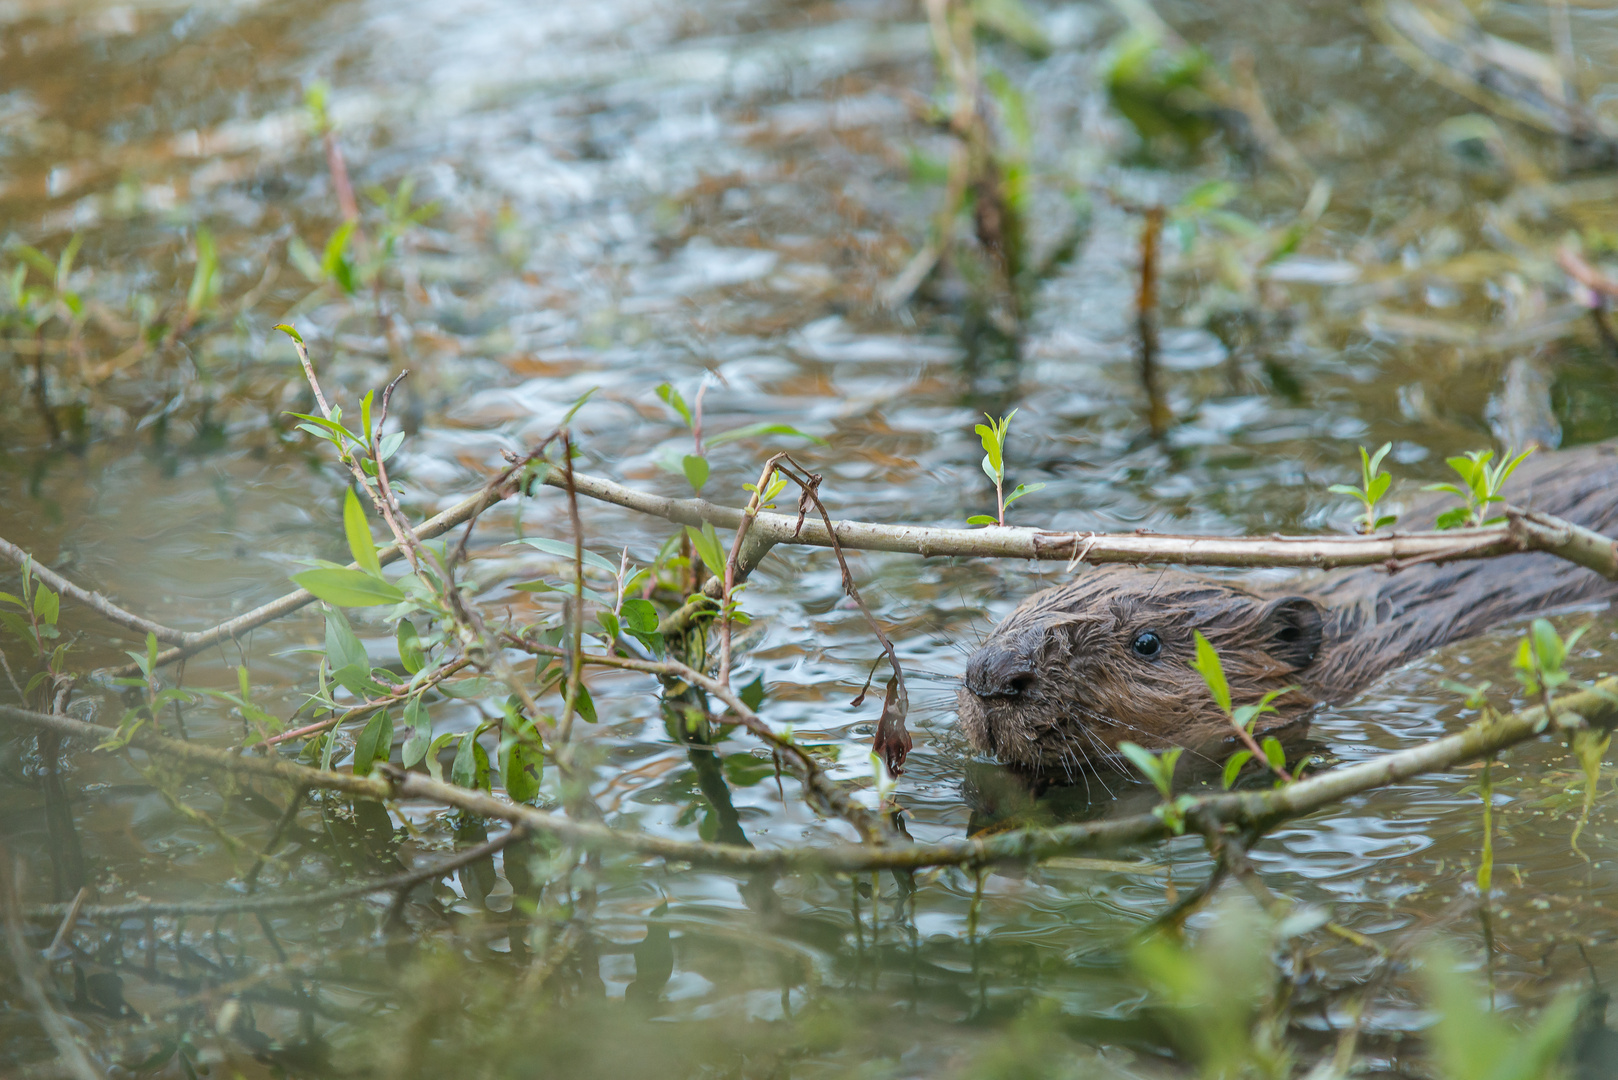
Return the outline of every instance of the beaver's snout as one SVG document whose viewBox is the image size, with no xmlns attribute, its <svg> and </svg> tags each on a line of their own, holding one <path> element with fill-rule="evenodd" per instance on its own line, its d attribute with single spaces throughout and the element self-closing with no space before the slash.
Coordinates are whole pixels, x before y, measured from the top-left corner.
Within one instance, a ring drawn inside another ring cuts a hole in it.
<svg viewBox="0 0 1618 1080">
<path fill-rule="evenodd" d="M 964 681 L 967 690 L 982 699 L 1017 697 L 1031 688 L 1036 678 L 1035 654 L 1042 634 L 1026 633 L 1007 641 L 990 640 L 969 658 Z"/>
</svg>

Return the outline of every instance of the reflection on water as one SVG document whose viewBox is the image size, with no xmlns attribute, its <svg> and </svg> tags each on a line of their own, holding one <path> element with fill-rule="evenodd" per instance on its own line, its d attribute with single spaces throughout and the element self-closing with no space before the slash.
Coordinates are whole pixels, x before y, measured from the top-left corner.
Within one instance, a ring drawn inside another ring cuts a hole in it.
<svg viewBox="0 0 1618 1080">
<path fill-rule="evenodd" d="M 1013 517 L 1058 528 L 1265 531 L 1346 524 L 1327 483 L 1348 479 L 1357 444 L 1392 440 L 1401 476 L 1436 479 L 1443 456 L 1487 442 L 1487 403 L 1524 397 L 1506 422 L 1550 420 L 1570 445 L 1618 434 L 1611 363 L 1532 279 L 1489 262 L 1546 221 L 1610 226 L 1611 179 L 1534 186 L 1448 151 L 1433 130 L 1469 107 L 1414 77 L 1341 4 L 1163 4 L 1164 17 L 1219 58 L 1246 47 L 1280 126 L 1334 189 L 1321 225 L 1261 287 L 1265 325 L 1237 330 L 1197 307 L 1219 284 L 1215 272 L 1169 281 L 1161 357 L 1177 424 L 1161 443 L 1143 438 L 1134 367 L 1135 221 L 1124 202 L 1172 201 L 1201 180 L 1228 175 L 1253 220 L 1290 221 L 1309 189 L 1218 141 L 1193 161 L 1144 160 L 1101 85 L 1104 50 L 1123 24 L 1106 5 L 1036 4 L 1053 52 L 1036 60 L 1001 41 L 982 45 L 1030 108 L 1031 242 L 1046 245 L 1081 224 L 1077 252 L 1037 287 L 1025 336 L 1010 344 L 964 315 L 971 297 L 946 273 L 897 314 L 877 299 L 926 235 L 937 196 L 923 164 L 948 148 L 920 106 L 933 78 L 926 20 L 907 2 L 369 3 L 0 4 L 0 202 L 7 238 L 56 256 L 75 232 L 85 238 L 71 282 L 88 314 L 58 319 L 39 340 L 7 323 L 8 393 L 0 404 L 0 536 L 161 623 L 196 630 L 281 593 L 303 558 L 341 558 L 340 480 L 283 414 L 310 408 L 274 322 L 295 318 L 344 401 L 406 367 L 420 429 L 395 459 L 414 510 L 440 510 L 599 386 L 576 420 L 583 468 L 676 495 L 686 482 L 663 467 L 691 438 L 653 394 L 661 381 L 704 396 L 708 431 L 781 420 L 827 440 L 804 450 L 836 515 L 952 524 L 993 505 L 972 423 L 1019 408 L 1009 458 L 1015 482 L 1046 483 Z M 1149 853 L 909 877 L 756 879 L 608 861 L 586 939 L 567 956 L 566 1018 L 507 1014 L 536 955 L 524 909 L 567 910 L 580 896 L 536 892 L 557 852 L 535 841 L 469 865 L 433 889 L 301 913 L 99 924 L 72 937 L 72 1011 L 113 1062 L 218 1060 L 245 1073 L 462 1075 L 472 1045 L 494 1074 L 545 1071 L 925 1074 L 1054 1062 L 1083 1075 L 1158 1075 L 1167 1043 L 1119 960 L 1127 937 L 1208 871 L 1200 841 L 1184 837 Z M 7 736 L 0 810 L 29 902 L 68 898 L 88 878 L 101 900 L 222 898 L 386 875 L 487 839 L 482 825 L 420 806 L 374 807 L 154 777 L 124 759 L 75 747 L 62 762 L 18 732 Z M 926 842 L 997 822 L 1133 813 L 1155 800 L 1122 775 L 1039 796 L 969 755 L 951 728 L 954 674 L 988 625 L 1059 569 L 860 555 L 861 588 L 917 678 L 916 748 L 897 792 L 909 835 Z M 1251 854 L 1266 882 L 1373 936 L 1430 924 L 1475 934 L 1451 909 L 1475 876 L 1479 838 L 1475 770 L 1402 783 L 1281 828 Z M 1495 985 L 1504 1002 L 1590 971 L 1613 982 L 1614 818 L 1599 802 L 1579 856 L 1568 847 L 1576 766 L 1558 746 L 1515 751 L 1497 770 Z M 602 675 L 590 683 L 603 722 L 591 732 L 600 804 L 622 825 L 761 846 L 845 838 L 777 785 L 773 764 L 736 736 L 708 747 L 676 741 L 643 680 Z M 757 633 L 736 673 L 771 688 L 763 714 L 867 785 L 874 702 L 848 707 L 878 652 L 823 552 L 776 553 L 747 593 Z M 1315 721 L 1312 738 L 1341 761 L 1416 744 L 1465 719 L 1440 676 L 1510 685 L 1511 629 L 1418 663 Z M 288 252 L 299 243 L 319 255 L 339 223 L 336 196 L 303 96 L 318 79 L 360 192 L 409 180 L 438 213 L 405 235 L 374 296 L 308 280 Z M 287 717 L 302 703 L 322 624 L 306 612 L 190 661 L 187 684 L 230 689 L 245 662 L 260 706 Z M 484 516 L 478 582 L 491 588 L 534 575 L 503 539 L 562 530 L 559 496 L 542 493 Z M 586 506 L 592 547 L 648 563 L 668 534 L 661 522 Z M 1402 991 L 1388 991 L 1364 1020 L 1376 1067 L 1399 1068 L 1398 1037 L 1424 1022 Z M 193 329 L 173 331 L 205 228 L 219 250 L 218 298 Z M 1333 982 L 1299 991 L 1337 1026 L 1335 987 L 1368 969 L 1366 953 L 1337 942 L 1312 960 Z M 705 494 L 722 502 L 755 477 L 765 441 L 718 448 Z M 82 667 L 123 659 L 104 627 L 64 610 Z M 1603 613 L 1566 616 L 1563 629 L 1593 621 L 1580 673 L 1606 670 L 1617 629 Z M 184 710 L 188 735 L 228 746 L 242 722 L 212 703 Z M 1613 21 L 1579 8 L 1581 58 L 1611 72 Z M 51 1055 L 25 1011 L 2 1021 L 13 1066 Z M 355 618 L 377 663 L 396 657 L 382 625 Z M 457 700 L 434 719 L 470 730 L 483 706 Z M 32 394 L 38 371 L 60 436 L 53 443 Z M 115 721 L 117 701 L 91 693 L 78 702 Z M 1526 355 L 1515 391 L 1500 376 Z"/>
</svg>

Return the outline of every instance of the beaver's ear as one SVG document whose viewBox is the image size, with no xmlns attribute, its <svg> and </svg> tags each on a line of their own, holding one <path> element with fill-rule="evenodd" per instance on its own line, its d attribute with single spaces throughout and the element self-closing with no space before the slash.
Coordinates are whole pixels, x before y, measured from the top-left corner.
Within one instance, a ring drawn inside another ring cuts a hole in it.
<svg viewBox="0 0 1618 1080">
<path fill-rule="evenodd" d="M 1261 632 L 1267 641 L 1266 649 L 1273 657 L 1298 671 L 1311 664 L 1321 649 L 1324 633 L 1324 611 L 1316 602 L 1302 596 L 1290 596 L 1278 599 L 1267 605 L 1261 615 Z"/>
</svg>

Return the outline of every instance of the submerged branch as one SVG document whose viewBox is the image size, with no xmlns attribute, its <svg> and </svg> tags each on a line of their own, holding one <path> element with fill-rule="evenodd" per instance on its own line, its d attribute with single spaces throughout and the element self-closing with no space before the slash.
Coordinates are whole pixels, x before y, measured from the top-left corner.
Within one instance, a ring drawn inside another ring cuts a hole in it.
<svg viewBox="0 0 1618 1080">
<path fill-rule="evenodd" d="M 76 913 L 79 918 L 89 920 L 164 917 L 211 916 L 267 912 L 307 907 L 316 907 L 386 892 L 396 893 L 405 892 L 425 882 L 445 876 L 462 867 L 491 856 L 527 833 L 522 827 L 514 827 L 497 837 L 458 852 L 443 861 L 388 877 L 318 891 L 270 896 L 251 896 L 212 901 L 175 902 L 141 901 L 115 905 L 81 905 Z M 51 904 L 27 908 L 28 918 L 60 918 L 69 910 L 71 904 Z"/>
<path fill-rule="evenodd" d="M 987 837 L 914 844 L 843 844 L 765 849 L 675 839 L 570 819 L 384 764 L 368 778 L 303 766 L 275 757 L 257 757 L 208 748 L 149 732 L 140 732 L 130 745 L 197 767 L 208 765 L 271 778 L 305 788 L 325 788 L 378 800 L 420 798 L 545 834 L 583 849 L 637 855 L 737 871 L 847 872 L 1036 860 L 1074 852 L 1163 839 L 1171 834 L 1166 822 L 1151 812 L 1108 821 L 1023 829 Z M 1185 818 L 1210 829 L 1231 825 L 1260 831 L 1367 791 L 1425 773 L 1438 772 L 1482 758 L 1550 731 L 1563 735 L 1584 726 L 1608 730 L 1618 724 L 1618 677 L 1552 701 L 1552 714 L 1543 705 L 1502 716 L 1490 714 L 1456 734 L 1315 776 L 1271 791 L 1203 796 L 1184 807 Z M 0 718 L 98 740 L 104 739 L 112 729 L 59 716 L 0 706 Z"/>
</svg>

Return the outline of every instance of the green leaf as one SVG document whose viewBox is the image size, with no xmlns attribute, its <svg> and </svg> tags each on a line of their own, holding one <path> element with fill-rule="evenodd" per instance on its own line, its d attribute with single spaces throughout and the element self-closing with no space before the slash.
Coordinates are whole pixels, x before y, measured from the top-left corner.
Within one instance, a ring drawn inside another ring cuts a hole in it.
<svg viewBox="0 0 1618 1080">
<path fill-rule="evenodd" d="M 424 759 L 428 773 L 435 780 L 443 781 L 442 765 L 438 758 L 444 747 L 454 740 L 466 737 L 451 733 L 446 733 L 435 738 L 429 746 Z"/>
<path fill-rule="evenodd" d="M 359 437 L 334 420 L 310 414 L 302 414 L 291 412 L 287 414 L 329 431 L 334 438 L 329 439 L 341 447 L 350 441 L 357 444 L 361 444 Z"/>
<path fill-rule="evenodd" d="M 1363 445 L 1360 449 L 1364 471 L 1367 476 L 1376 476 L 1383 460 L 1391 450 L 1393 444 L 1389 441 L 1384 443 L 1378 450 L 1368 456 Z"/>
<path fill-rule="evenodd" d="M 39 621 L 49 626 L 54 626 L 58 622 L 60 607 L 60 602 L 58 594 L 43 584 L 39 584 L 36 589 L 33 600 L 33 610 Z"/>
<path fill-rule="evenodd" d="M 1025 495 L 1039 491 L 1046 487 L 1045 483 L 1041 482 L 1030 485 L 1021 484 L 1009 495 L 1005 499 L 1005 504 L 1008 508 L 1015 501 Z"/>
<path fill-rule="evenodd" d="M 1278 772 L 1285 770 L 1286 761 L 1284 749 L 1278 739 L 1273 736 L 1268 736 L 1262 740 L 1261 746 L 1267 762 L 1272 769 Z"/>
<path fill-rule="evenodd" d="M 324 276 L 320 263 L 308 246 L 300 237 L 292 236 L 287 243 L 287 253 L 289 260 L 309 282 L 317 284 L 323 280 Z M 279 325 L 276 329 L 284 329 Z"/>
<path fill-rule="evenodd" d="M 1125 741 L 1118 744 L 1118 749 L 1158 790 L 1165 799 L 1169 797 L 1172 787 L 1173 762 L 1178 756 L 1179 747 L 1172 751 L 1173 759 L 1167 754 L 1160 758 L 1134 742 Z"/>
<path fill-rule="evenodd" d="M 1458 507 L 1447 511 L 1438 516 L 1434 526 L 1439 530 L 1447 530 L 1466 526 L 1470 519 L 1470 511 L 1464 507 Z"/>
<path fill-rule="evenodd" d="M 704 522 L 701 532 L 690 526 L 686 526 L 685 530 L 693 548 L 709 571 L 716 576 L 723 576 L 727 559 L 711 522 Z"/>
<path fill-rule="evenodd" d="M 401 662 L 407 673 L 413 676 L 417 674 L 426 666 L 426 656 L 417 631 L 412 622 L 406 619 L 400 621 L 396 631 L 396 639 Z"/>
<path fill-rule="evenodd" d="M 512 543 L 525 544 L 541 551 L 564 558 L 570 562 L 574 560 L 577 550 L 574 543 L 539 537 L 529 537 Z M 586 548 L 584 552 L 584 561 L 586 565 L 600 569 L 616 577 L 619 567 L 598 554 Z"/>
<path fill-rule="evenodd" d="M 343 666 L 332 671 L 331 675 L 333 680 L 358 698 L 367 698 L 373 695 L 385 694 L 386 690 L 372 679 L 371 669 L 368 663 L 358 663 Z"/>
<path fill-rule="evenodd" d="M 32 627 L 23 617 L 12 612 L 0 611 L 0 626 L 6 627 L 14 636 L 24 641 L 29 641 L 33 639 Z"/>
<path fill-rule="evenodd" d="M 972 515 L 967 520 L 967 524 L 984 525 L 993 525 L 997 524 L 997 518 L 992 515 Z"/>
<path fill-rule="evenodd" d="M 651 634 L 657 631 L 660 620 L 655 606 L 648 600 L 641 598 L 631 598 L 625 600 L 621 606 L 620 613 L 624 626 L 633 633 L 642 634 Z"/>
<path fill-rule="evenodd" d="M 322 601 L 342 607 L 363 607 L 400 603 L 404 598 L 402 591 L 390 583 L 378 579 L 360 570 L 322 568 L 301 572 L 290 579 Z"/>
<path fill-rule="evenodd" d="M 620 636 L 621 628 L 617 615 L 608 610 L 601 610 L 596 616 L 598 622 L 606 632 L 609 639 L 614 639 Z"/>
<path fill-rule="evenodd" d="M 186 300 L 186 310 L 193 318 L 209 304 L 217 290 L 216 281 L 218 262 L 214 241 L 210 231 L 204 227 L 198 227 L 195 243 L 197 255 L 197 262 Z"/>
<path fill-rule="evenodd" d="M 681 417 L 688 428 L 694 426 L 691 410 L 681 395 L 668 383 L 662 383 L 656 389 L 657 396 L 661 399 Z"/>
<path fill-rule="evenodd" d="M 327 608 L 326 613 L 325 640 L 325 652 L 329 668 L 334 671 L 350 667 L 360 667 L 369 673 L 369 661 L 367 653 L 342 612 L 334 608 Z"/>
<path fill-rule="evenodd" d="M 1223 789 L 1229 790 L 1236 780 L 1242 768 L 1253 756 L 1251 751 L 1243 749 L 1233 753 L 1227 760 L 1224 766 L 1222 776 Z"/>
<path fill-rule="evenodd" d="M 0 592 L 0 602 L 5 602 L 10 603 L 20 608 L 26 609 L 27 605 L 17 596 L 4 592 Z"/>
<path fill-rule="evenodd" d="M 322 256 L 321 269 L 328 276 L 335 276 L 344 262 L 348 246 L 357 224 L 355 221 L 345 221 L 329 238 Z"/>
<path fill-rule="evenodd" d="M 710 475 L 710 466 L 707 460 L 703 457 L 695 455 L 686 455 L 681 459 L 682 471 L 694 490 L 699 492 Z"/>
<path fill-rule="evenodd" d="M 597 712 L 588 688 L 581 680 L 578 685 L 574 705 L 576 713 L 588 723 L 593 724 L 598 722 Z"/>
<path fill-rule="evenodd" d="M 438 684 L 437 689 L 446 696 L 466 700 L 486 697 L 495 692 L 499 684 L 495 679 L 483 676 L 476 676 L 470 678 L 448 681 Z"/>
<path fill-rule="evenodd" d="M 404 713 L 404 721 L 411 730 L 402 747 L 402 762 L 407 769 L 412 768 L 426 757 L 428 749 L 432 742 L 432 721 L 423 703 L 423 694 L 417 694 L 407 701 Z"/>
<path fill-rule="evenodd" d="M 761 706 L 766 696 L 766 691 L 763 681 L 762 673 L 742 688 L 738 695 L 743 704 L 755 711 Z"/>
<path fill-rule="evenodd" d="M 1533 647 L 1541 668 L 1547 674 L 1560 673 L 1566 653 L 1564 644 L 1552 625 L 1547 619 L 1537 618 L 1531 622 L 1530 633 L 1533 640 Z"/>
<path fill-rule="evenodd" d="M 1363 493 L 1361 489 L 1349 485 L 1341 484 L 1333 484 L 1328 487 L 1328 492 L 1352 497 L 1365 501 Z"/>
<path fill-rule="evenodd" d="M 1235 184 L 1225 180 L 1209 180 L 1195 186 L 1182 197 L 1179 205 L 1189 210 L 1199 211 L 1221 207 L 1236 197 L 1237 189 Z"/>
<path fill-rule="evenodd" d="M 554 592 L 569 596 L 575 595 L 576 591 L 573 582 L 557 585 L 541 580 L 517 583 L 510 586 L 514 591 L 533 592 Z M 582 594 L 585 598 L 609 608 L 613 605 L 613 598 L 597 590 L 585 587 Z"/>
<path fill-rule="evenodd" d="M 1232 713 L 1230 689 L 1218 654 L 1206 637 L 1199 631 L 1194 631 L 1196 647 L 1196 656 L 1190 665 L 1201 674 L 1211 693 L 1223 712 L 1228 716 Z"/>
<path fill-rule="evenodd" d="M 156 694 L 149 704 L 150 709 L 155 713 L 171 703 L 178 702 L 192 703 L 199 699 L 191 692 L 176 688 L 167 688 Z"/>
<path fill-rule="evenodd" d="M 54 281 L 57 268 L 41 251 L 31 245 L 19 244 L 12 249 L 18 256 L 36 269 L 48 280 Z"/>
<path fill-rule="evenodd" d="M 461 741 L 451 767 L 450 782 L 463 787 L 477 788 L 477 752 L 480 748 L 476 737 L 480 729 L 462 735 Z"/>
<path fill-rule="evenodd" d="M 356 776 L 368 776 L 374 762 L 387 760 L 391 753 L 393 734 L 393 724 L 387 709 L 383 709 L 370 718 L 357 740 L 354 753 L 353 772 Z"/>
<path fill-rule="evenodd" d="M 403 443 L 406 433 L 402 429 L 379 439 L 377 454 L 377 459 L 383 462 L 389 461 Z"/>
<path fill-rule="evenodd" d="M 519 803 L 531 802 L 539 793 L 543 772 L 544 759 L 540 744 L 540 738 L 534 724 L 508 702 L 506 709 L 506 725 L 499 749 L 499 761 L 501 781 L 508 797 Z"/>
<path fill-rule="evenodd" d="M 345 491 L 343 514 L 344 526 L 347 542 L 355 563 L 364 572 L 376 578 L 381 579 L 381 567 L 377 553 L 377 547 L 372 537 L 365 513 L 353 488 L 349 487 Z"/>
<path fill-rule="evenodd" d="M 707 440 L 705 445 L 710 448 L 734 441 L 766 435 L 786 435 L 805 439 L 817 445 L 826 445 L 826 441 L 821 438 L 801 431 L 789 424 L 776 422 L 759 422 L 723 432 Z"/>
</svg>

